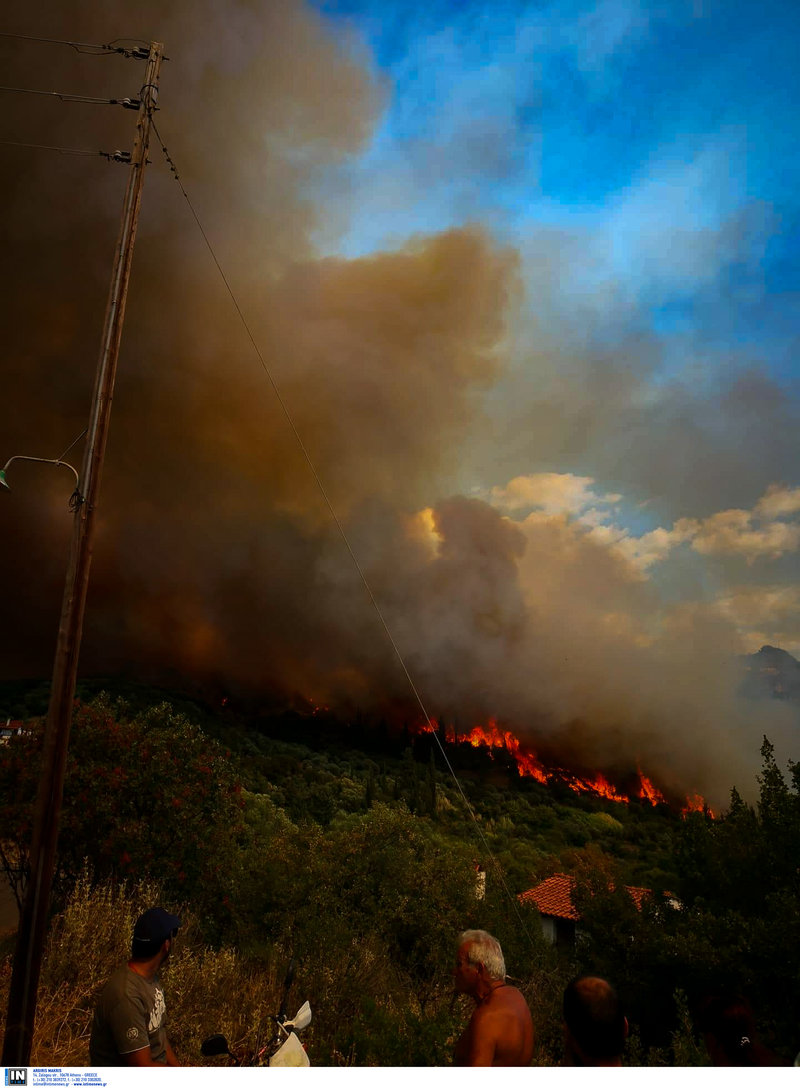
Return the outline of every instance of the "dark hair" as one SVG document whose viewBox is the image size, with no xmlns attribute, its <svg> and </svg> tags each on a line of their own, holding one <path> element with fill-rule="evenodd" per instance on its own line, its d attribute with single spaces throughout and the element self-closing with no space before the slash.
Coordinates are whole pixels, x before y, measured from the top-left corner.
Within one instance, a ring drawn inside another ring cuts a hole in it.
<svg viewBox="0 0 800 1088">
<path fill-rule="evenodd" d="M 697 1016 L 697 1026 L 702 1033 L 711 1037 L 716 1043 L 731 1066 L 767 1066 L 775 1064 L 774 1056 L 757 1039 L 754 1013 L 748 1001 L 743 996 L 738 995 L 708 997 L 700 1005 Z"/>
<path fill-rule="evenodd" d="M 623 1051 L 626 1035 L 625 1017 L 620 1000 L 614 988 L 605 980 L 592 976 L 579 976 L 569 983 L 564 993 L 563 1008 L 564 1021 L 573 1039 L 585 1057 L 594 1060 L 607 1060 L 618 1058 Z"/>
</svg>

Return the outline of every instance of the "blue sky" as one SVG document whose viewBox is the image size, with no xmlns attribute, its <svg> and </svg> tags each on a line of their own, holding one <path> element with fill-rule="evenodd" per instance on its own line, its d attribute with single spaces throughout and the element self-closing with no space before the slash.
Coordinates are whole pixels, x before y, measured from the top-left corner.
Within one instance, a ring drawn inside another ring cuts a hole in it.
<svg viewBox="0 0 800 1088">
<path fill-rule="evenodd" d="M 800 84 L 795 75 L 800 10 L 794 4 L 636 3 L 631 0 L 602 0 L 600 4 L 396 3 L 326 0 L 318 6 L 336 25 L 353 30 L 366 47 L 388 95 L 382 120 L 364 154 L 313 183 L 341 208 L 344 230 L 321 240 L 323 247 L 352 256 L 399 244 L 408 236 L 477 220 L 488 224 L 498 237 L 516 240 L 542 225 L 611 233 L 599 274 L 622 280 L 659 331 L 687 331 L 702 324 L 705 337 L 726 344 L 758 341 L 779 377 L 792 378 L 788 349 L 799 331 L 795 293 L 800 285 L 797 118 L 800 114 Z M 736 305 L 716 306 L 720 291 Z"/>
<path fill-rule="evenodd" d="M 368 46 L 377 70 L 388 80 L 389 104 L 372 146 L 354 167 L 358 175 L 409 163 L 422 170 L 420 143 L 440 146 L 460 139 L 468 146 L 438 183 L 446 191 L 471 183 L 474 209 L 501 215 L 510 228 L 532 214 L 600 209 L 634 182 L 667 147 L 676 161 L 691 162 L 704 147 L 724 134 L 741 148 L 725 192 L 713 176 L 703 212 L 709 219 L 754 199 L 779 203 L 797 228 L 797 207 L 794 195 L 798 155 L 788 128 L 800 102 L 794 71 L 799 16 L 795 4 L 642 4 L 621 0 L 607 0 L 597 5 L 345 3 L 328 0 L 319 6 L 332 20 L 352 26 Z M 412 212 L 448 219 L 458 214 L 440 207 L 438 185 Z M 367 225 L 353 223 L 350 246 L 368 248 Z M 783 279 L 797 277 L 796 266 L 784 269 Z M 369 228 L 377 239 L 382 225 L 372 222 Z"/>
<path fill-rule="evenodd" d="M 318 0 L 316 7 L 382 83 L 386 103 L 370 140 L 360 153 L 312 178 L 307 194 L 328 210 L 316 240 L 321 252 L 350 258 L 402 247 L 409 238 L 476 223 L 519 253 L 522 287 L 505 377 L 486 399 L 496 429 L 525 435 L 582 398 L 593 439 L 565 434 L 507 441 L 505 453 L 466 450 L 458 484 L 466 493 L 492 497 L 510 517 L 564 515 L 584 522 L 598 543 L 617 544 L 666 591 L 686 595 L 685 583 L 702 583 L 704 606 L 721 608 L 735 618 L 734 596 L 760 619 L 738 624 L 751 646 L 769 636 L 800 652 L 800 621 L 769 631 L 768 609 L 754 606 L 757 593 L 795 592 L 793 503 L 800 480 L 791 420 L 797 420 L 800 271 L 800 82 L 796 77 L 800 7 L 791 3 L 605 0 L 593 3 L 386 2 L 382 0 Z M 775 522 L 766 517 L 769 487 L 789 496 Z M 563 506 L 553 506 L 554 480 L 561 480 Z"/>
</svg>

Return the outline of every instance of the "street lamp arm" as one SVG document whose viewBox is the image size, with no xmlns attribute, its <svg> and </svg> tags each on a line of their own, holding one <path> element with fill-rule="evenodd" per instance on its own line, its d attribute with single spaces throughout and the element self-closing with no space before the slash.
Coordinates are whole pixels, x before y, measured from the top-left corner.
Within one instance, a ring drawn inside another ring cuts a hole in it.
<svg viewBox="0 0 800 1088">
<path fill-rule="evenodd" d="M 79 475 L 76 469 L 69 463 L 60 459 L 51 459 L 22 455 L 13 455 L 6 463 L 0 473 L 0 487 L 6 490 L 10 490 L 10 486 L 7 482 L 6 477 L 6 472 L 14 460 L 23 460 L 51 464 L 59 466 L 62 465 L 68 468 L 74 474 L 76 483 L 75 493 L 80 497 L 80 484 Z"/>
</svg>

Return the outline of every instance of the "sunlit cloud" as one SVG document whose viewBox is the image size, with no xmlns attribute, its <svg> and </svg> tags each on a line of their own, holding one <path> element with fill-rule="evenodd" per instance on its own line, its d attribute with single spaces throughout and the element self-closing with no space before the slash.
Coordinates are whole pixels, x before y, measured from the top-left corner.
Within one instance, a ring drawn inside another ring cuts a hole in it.
<svg viewBox="0 0 800 1088">
<path fill-rule="evenodd" d="M 599 526 L 592 529 L 590 537 L 597 542 L 611 548 L 626 560 L 631 566 L 642 574 L 656 564 L 664 562 L 675 548 L 691 539 L 691 532 L 677 526 L 669 530 L 660 527 L 639 536 L 634 535 L 622 528 L 611 526 Z"/>
<path fill-rule="evenodd" d="M 568 512 L 590 516 L 589 508 L 617 504 L 622 495 L 608 493 L 601 495 L 593 490 L 594 478 L 582 477 L 567 473 L 546 472 L 515 477 L 505 485 L 491 488 L 488 496 L 490 503 L 511 514 L 523 510 L 540 509 L 548 513 Z"/>
<path fill-rule="evenodd" d="M 768 520 L 791 516 L 800 512 L 800 487 L 791 488 L 780 484 L 771 484 L 764 495 L 759 499 L 754 511 L 757 516 Z"/>
<path fill-rule="evenodd" d="M 406 519 L 406 532 L 409 539 L 423 547 L 430 558 L 437 555 L 442 538 L 437 529 L 433 508 L 426 507 Z"/>
<path fill-rule="evenodd" d="M 733 623 L 741 633 L 750 652 L 756 651 L 764 644 L 776 645 L 796 655 L 800 652 L 800 588 L 795 584 L 772 584 L 768 585 L 736 585 L 717 597 L 713 604 L 720 614 Z"/>
<path fill-rule="evenodd" d="M 629 529 L 617 523 L 622 494 L 596 491 L 594 477 L 582 477 L 567 473 L 538 473 L 516 477 L 504 486 L 494 486 L 486 496 L 493 505 L 510 516 L 526 515 L 527 524 L 541 523 L 549 518 L 562 519 L 567 516 L 573 524 L 573 531 L 583 536 L 593 544 L 612 551 L 639 576 L 656 563 L 663 562 L 676 547 L 693 539 L 697 530 L 695 523 L 685 520 L 669 529 L 661 527 L 636 535 Z"/>
<path fill-rule="evenodd" d="M 618 493 L 602 493 L 595 489 L 595 479 L 566 473 L 539 473 L 515 477 L 505 485 L 492 487 L 486 496 L 489 502 L 509 516 L 529 515 L 535 521 L 543 518 L 568 516 L 593 543 L 614 551 L 641 574 L 657 564 L 665 562 L 677 547 L 688 543 L 698 555 L 713 557 L 735 557 L 751 565 L 757 560 L 775 560 L 800 549 L 800 522 L 784 520 L 800 512 L 800 489 L 772 484 L 751 510 L 731 509 L 716 512 L 703 519 L 679 518 L 670 529 L 662 526 L 637 534 L 620 522 L 624 496 Z"/>
<path fill-rule="evenodd" d="M 700 554 L 710 556 L 729 556 L 743 558 L 749 565 L 760 559 L 777 559 L 786 554 L 797 551 L 800 546 L 800 525 L 777 520 L 769 521 L 758 517 L 757 512 L 738 509 L 717 512 L 704 520 L 680 519 L 675 526 L 692 539 L 692 548 Z"/>
</svg>

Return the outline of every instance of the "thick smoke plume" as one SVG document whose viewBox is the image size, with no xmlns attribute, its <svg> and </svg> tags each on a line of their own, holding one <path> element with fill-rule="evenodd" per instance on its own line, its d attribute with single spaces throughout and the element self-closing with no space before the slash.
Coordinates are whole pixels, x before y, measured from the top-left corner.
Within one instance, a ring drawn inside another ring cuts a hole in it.
<svg viewBox="0 0 800 1088">
<path fill-rule="evenodd" d="M 308 198 L 310 178 L 366 145 L 386 95 L 365 54 L 297 0 L 262 0 L 222 6 L 207 1 L 98 7 L 87 0 L 15 14 L 9 32 L 90 42 L 132 35 L 166 42 L 158 127 L 250 321 L 251 327 L 430 713 L 466 726 L 492 715 L 568 758 L 599 768 L 640 764 L 669 786 L 721 796 L 734 779 L 748 787 L 761 730 L 781 734 L 782 723 L 755 724 L 736 702 L 728 663 L 740 648 L 732 629 L 689 607 L 666 610 L 655 589 L 617 555 L 591 541 L 563 516 L 510 521 L 470 492 L 470 473 L 483 484 L 558 465 L 558 455 L 598 449 L 625 419 L 636 441 L 629 482 L 644 488 L 670 421 L 633 414 L 633 362 L 646 348 L 626 343 L 612 362 L 554 337 L 540 322 L 525 366 L 512 361 L 509 334 L 520 296 L 520 257 L 476 226 L 412 240 L 398 251 L 352 260 L 316 257 L 310 239 L 327 212 Z M 294 696 L 373 712 L 400 705 L 416 715 L 408 686 L 319 490 L 225 292 L 189 211 L 153 145 L 136 252 L 102 494 L 82 659 L 84 675 L 129 669 L 152 677 L 183 676 L 254 694 Z M 2 329 L 6 360 L 0 418 L 3 452 L 56 457 L 85 427 L 125 172 L 98 159 L 2 147 Z M 3 676 L 46 675 L 50 670 L 69 525 L 68 482 L 51 469 L 16 464 L 0 511 L 4 570 Z M 143 66 L 120 58 L 91 58 L 62 47 L 4 40 L 6 84 L 113 98 L 136 93 Z M 130 146 L 133 114 L 20 95 L 3 103 L 2 139 L 99 150 Z M 697 425 L 698 405 L 687 396 L 693 443 L 724 472 L 728 445 Z M 679 491 L 674 478 L 656 486 L 661 495 Z M 606 395 L 594 402 L 592 384 L 602 378 Z M 782 422 L 769 449 L 787 439 Z M 733 390 L 732 412 L 745 410 Z"/>
</svg>

